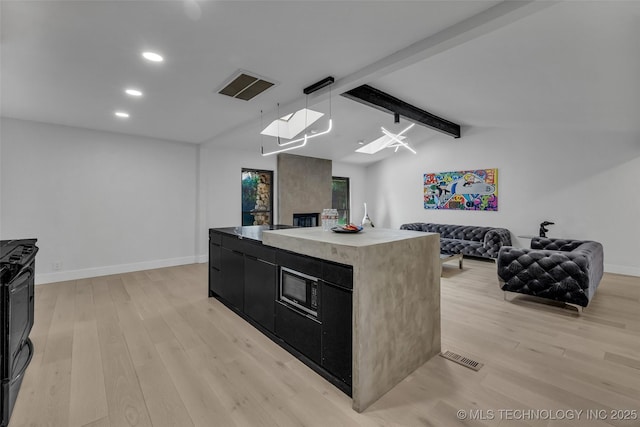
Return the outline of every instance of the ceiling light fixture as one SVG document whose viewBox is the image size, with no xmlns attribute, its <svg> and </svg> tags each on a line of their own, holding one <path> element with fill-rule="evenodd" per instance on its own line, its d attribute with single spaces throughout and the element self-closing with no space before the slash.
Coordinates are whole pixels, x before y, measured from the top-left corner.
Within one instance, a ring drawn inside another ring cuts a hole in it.
<svg viewBox="0 0 640 427">
<path fill-rule="evenodd" d="M 140 97 L 144 94 L 139 90 L 131 88 L 127 88 L 129 89 L 125 89 L 125 93 L 128 95 L 135 97 Z"/>
<path fill-rule="evenodd" d="M 330 117 L 328 124 L 328 128 L 322 132 L 312 133 L 312 135 L 305 134 L 303 137 L 293 140 L 286 142 L 280 142 L 278 139 L 278 146 L 286 146 L 303 141 L 305 143 L 299 146 L 294 148 L 299 148 L 305 145 L 307 140 L 320 136 L 330 133 L 332 129 L 332 120 Z M 275 153 L 262 153 L 265 155 L 273 154 Z"/>
<path fill-rule="evenodd" d="M 327 134 L 332 131 L 331 102 L 331 89 L 329 89 L 329 115 L 328 126 L 326 130 L 319 132 L 316 130 L 309 131 L 310 135 L 305 132 L 304 136 L 296 139 L 292 139 L 310 126 L 325 114 L 308 109 L 308 96 L 309 94 L 333 83 L 333 77 L 328 77 L 304 89 L 303 92 L 307 95 L 305 108 L 279 118 L 274 121 L 261 131 L 261 135 L 264 135 L 276 137 L 277 145 L 286 148 L 268 152 L 264 152 L 264 145 L 261 146 L 261 152 L 263 156 L 266 156 L 304 147 L 310 139 Z M 282 142 L 281 138 L 290 139 L 290 141 Z M 279 103 L 278 105 L 278 116 L 279 114 Z M 261 112 L 261 122 L 262 120 L 262 110 Z"/>
<path fill-rule="evenodd" d="M 399 133 L 400 134 L 395 135 L 387 130 L 383 127 L 381 127 L 382 132 L 392 140 L 392 142 L 388 144 L 385 148 L 391 148 L 395 147 L 395 152 L 397 152 L 399 147 L 403 147 L 407 149 L 413 153 L 413 154 L 417 154 L 416 151 L 411 148 L 407 143 L 403 142 L 400 138 L 401 135 L 410 129 L 414 126 L 413 122 L 412 124 Z"/>
<path fill-rule="evenodd" d="M 146 60 L 159 63 L 164 61 L 164 57 L 159 54 L 154 52 L 148 51 L 146 51 L 142 53 L 142 55 Z"/>
<path fill-rule="evenodd" d="M 120 118 L 129 118 L 130 116 L 130 114 L 126 112 L 122 111 L 116 111 L 115 110 L 114 115 Z"/>
<path fill-rule="evenodd" d="M 405 142 L 406 136 L 402 136 L 415 125 L 413 123 L 397 134 L 392 133 L 383 127 L 381 129 L 383 136 L 355 150 L 357 152 L 368 154 L 374 154 L 386 148 L 394 148 L 396 153 L 400 147 L 406 148 L 414 154 L 418 154 Z"/>
<path fill-rule="evenodd" d="M 383 134 L 382 136 L 371 142 L 364 145 L 364 143 L 358 148 L 354 151 L 361 153 L 368 154 L 374 154 L 382 150 L 387 147 L 387 145 L 392 142 L 389 137 Z M 400 135 L 399 139 L 405 139 L 406 137 Z"/>
<path fill-rule="evenodd" d="M 270 136 L 279 138 L 292 139 L 323 116 L 324 116 L 324 113 L 319 112 L 305 108 L 277 119 L 272 122 L 265 128 L 261 132 L 262 135 Z"/>
<path fill-rule="evenodd" d="M 300 148 L 305 146 L 307 142 L 310 137 L 309 137 L 305 134 L 303 138 L 303 140 L 302 144 L 295 146 L 289 146 L 289 147 L 274 151 L 265 153 L 263 147 L 262 150 L 262 154 L 263 156 L 267 156 L 292 150 L 295 149 Z"/>
</svg>

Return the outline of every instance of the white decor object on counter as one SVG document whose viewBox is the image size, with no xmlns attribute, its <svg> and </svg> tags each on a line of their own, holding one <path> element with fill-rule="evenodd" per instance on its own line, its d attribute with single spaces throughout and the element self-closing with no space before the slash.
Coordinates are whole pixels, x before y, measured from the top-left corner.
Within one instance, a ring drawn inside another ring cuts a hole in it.
<svg viewBox="0 0 640 427">
<path fill-rule="evenodd" d="M 375 227 L 368 215 L 367 210 L 367 205 L 365 201 L 364 206 L 364 215 L 361 226 L 366 227 L 370 226 L 371 227 Z"/>
</svg>

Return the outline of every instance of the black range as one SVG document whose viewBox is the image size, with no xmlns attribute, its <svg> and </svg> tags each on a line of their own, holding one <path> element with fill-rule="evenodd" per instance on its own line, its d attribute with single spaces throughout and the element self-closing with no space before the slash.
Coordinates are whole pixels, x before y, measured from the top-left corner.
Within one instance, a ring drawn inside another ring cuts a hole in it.
<svg viewBox="0 0 640 427">
<path fill-rule="evenodd" d="M 33 355 L 33 345 L 28 337 L 34 322 L 34 294 L 35 258 L 38 251 L 35 239 L 0 241 L 0 317 L 2 321 L 2 333 L 0 341 L 0 426 L 7 426 L 27 367 Z"/>
</svg>

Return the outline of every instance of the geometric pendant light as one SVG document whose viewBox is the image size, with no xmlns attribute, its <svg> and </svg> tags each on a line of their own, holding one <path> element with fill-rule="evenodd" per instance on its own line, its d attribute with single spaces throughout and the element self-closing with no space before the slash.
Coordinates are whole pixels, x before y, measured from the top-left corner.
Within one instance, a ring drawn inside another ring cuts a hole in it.
<svg viewBox="0 0 640 427">
<path fill-rule="evenodd" d="M 383 136 L 355 150 L 357 152 L 369 154 L 374 154 L 386 148 L 395 148 L 395 151 L 402 147 L 407 149 L 416 155 L 416 151 L 405 142 L 406 136 L 403 135 L 415 125 L 413 123 L 397 134 L 392 133 L 383 127 L 381 129 Z"/>
<path fill-rule="evenodd" d="M 325 114 L 306 107 L 295 112 L 276 119 L 260 132 L 263 135 L 275 137 L 278 147 L 275 151 L 265 152 L 263 146 L 261 146 L 261 152 L 263 156 L 271 155 L 304 147 L 310 139 L 327 134 L 332 131 L 331 102 L 331 92 L 329 92 L 329 115 L 328 128 L 323 131 L 315 133 L 306 133 L 301 137 L 294 139 L 299 134 L 307 129 Z M 307 96 L 306 102 L 308 105 L 308 96 L 309 94 L 333 83 L 333 77 L 329 77 L 302 90 Z M 281 140 L 286 138 L 288 141 Z"/>
</svg>

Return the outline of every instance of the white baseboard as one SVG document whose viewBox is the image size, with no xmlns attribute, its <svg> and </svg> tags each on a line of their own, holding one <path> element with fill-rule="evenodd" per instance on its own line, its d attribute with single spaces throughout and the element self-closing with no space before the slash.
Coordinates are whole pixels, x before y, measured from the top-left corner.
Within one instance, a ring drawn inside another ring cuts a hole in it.
<svg viewBox="0 0 640 427">
<path fill-rule="evenodd" d="M 604 271 L 608 273 L 612 273 L 619 274 L 623 275 L 636 276 L 640 277 L 640 268 L 619 265 L 605 264 L 604 267 Z"/>
<path fill-rule="evenodd" d="M 190 256 L 186 257 L 149 261 L 137 263 L 116 265 L 92 268 L 76 270 L 63 271 L 52 273 L 40 274 L 36 274 L 35 279 L 35 285 L 57 282 L 82 279 L 87 278 L 145 270 L 189 264 L 201 262 L 202 256 Z"/>
<path fill-rule="evenodd" d="M 208 262 L 208 254 L 169 259 L 151 261 L 129 264 L 125 264 L 85 269 L 42 274 L 36 274 L 35 281 L 36 285 L 64 281 L 81 279 L 116 274 L 167 267 L 197 263 L 204 263 Z M 605 272 L 640 277 L 640 268 L 617 265 L 607 264 L 603 267 Z"/>
</svg>

